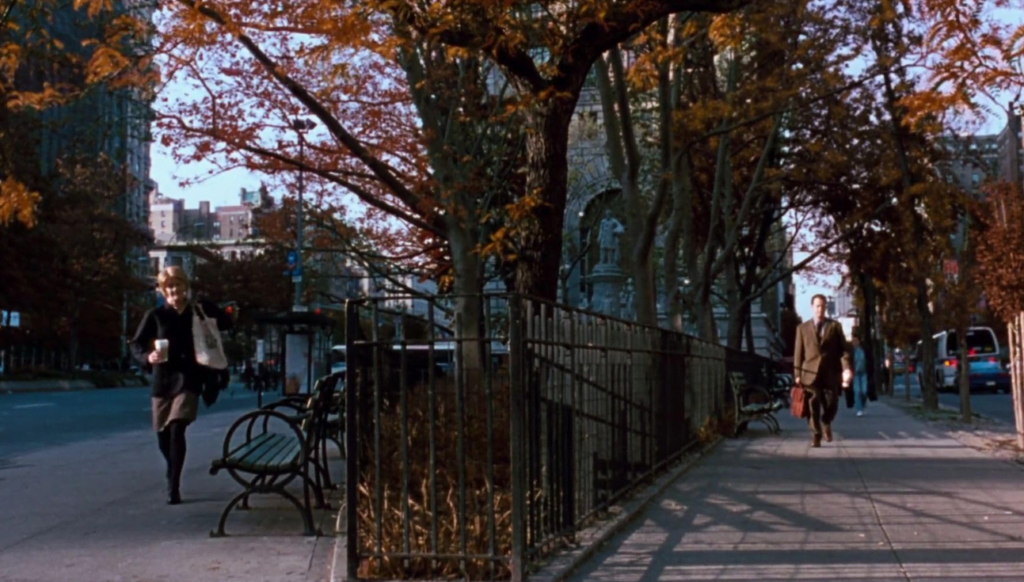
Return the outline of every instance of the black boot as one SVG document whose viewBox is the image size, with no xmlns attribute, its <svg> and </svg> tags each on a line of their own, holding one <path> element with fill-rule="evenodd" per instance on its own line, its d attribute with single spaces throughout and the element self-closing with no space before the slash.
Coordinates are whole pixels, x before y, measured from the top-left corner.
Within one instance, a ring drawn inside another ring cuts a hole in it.
<svg viewBox="0 0 1024 582">
<path fill-rule="evenodd" d="M 176 505 L 181 503 L 180 482 L 184 464 L 186 452 L 185 434 L 186 424 L 175 421 L 169 424 L 170 439 L 168 471 L 168 495 L 167 504 Z"/>
</svg>

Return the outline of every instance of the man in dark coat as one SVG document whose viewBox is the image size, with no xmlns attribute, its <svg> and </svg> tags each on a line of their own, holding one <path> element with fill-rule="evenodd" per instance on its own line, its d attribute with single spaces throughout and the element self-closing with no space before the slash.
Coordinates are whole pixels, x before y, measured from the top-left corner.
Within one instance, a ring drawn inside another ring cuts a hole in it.
<svg viewBox="0 0 1024 582">
<path fill-rule="evenodd" d="M 823 434 L 827 442 L 833 441 L 831 425 L 837 413 L 841 387 L 848 388 L 852 377 L 852 369 L 848 347 L 842 327 L 838 322 L 825 317 L 826 298 L 819 294 L 811 298 L 815 317 L 797 327 L 796 340 L 794 350 L 794 374 L 796 383 L 804 388 L 807 393 L 810 412 L 809 424 L 813 434 L 812 445 L 819 448 Z"/>
</svg>

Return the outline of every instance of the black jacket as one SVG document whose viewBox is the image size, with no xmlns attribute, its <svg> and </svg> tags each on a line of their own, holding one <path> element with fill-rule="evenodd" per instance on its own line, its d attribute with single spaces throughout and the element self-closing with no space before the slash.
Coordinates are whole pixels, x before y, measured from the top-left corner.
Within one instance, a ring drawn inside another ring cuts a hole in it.
<svg viewBox="0 0 1024 582">
<path fill-rule="evenodd" d="M 180 315 L 173 307 L 167 305 L 149 310 L 145 315 L 130 343 L 131 352 L 138 361 L 152 371 L 152 395 L 156 397 L 171 397 L 185 390 L 199 394 L 202 389 L 206 369 L 196 363 L 192 332 L 193 307 L 191 302 Z M 213 302 L 199 301 L 207 317 L 215 318 L 221 331 L 231 328 L 231 318 Z M 153 365 L 148 363 L 148 355 L 154 348 L 155 339 L 169 339 L 169 353 L 167 362 Z"/>
</svg>

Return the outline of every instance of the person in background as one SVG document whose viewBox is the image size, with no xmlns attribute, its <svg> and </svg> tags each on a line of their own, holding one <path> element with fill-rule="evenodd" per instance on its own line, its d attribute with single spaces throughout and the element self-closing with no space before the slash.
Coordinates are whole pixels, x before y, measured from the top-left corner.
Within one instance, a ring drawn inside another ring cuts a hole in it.
<svg viewBox="0 0 1024 582">
<path fill-rule="evenodd" d="M 183 268 L 171 265 L 158 274 L 158 288 L 165 301 L 162 306 L 149 310 L 143 318 L 130 344 L 133 356 L 142 364 L 152 368 L 151 404 L 153 427 L 157 434 L 158 446 L 166 463 L 167 503 L 173 505 L 181 504 L 180 483 L 186 452 L 186 428 L 197 418 L 198 404 L 205 372 L 203 367 L 197 364 L 193 339 L 193 316 L 195 304 L 189 300 L 189 280 Z M 230 320 L 215 303 L 203 301 L 199 305 L 205 315 L 216 319 L 219 329 L 230 328 Z"/>
<path fill-rule="evenodd" d="M 854 374 L 852 386 L 855 400 L 856 416 L 863 417 L 867 398 L 868 381 L 866 355 L 858 336 L 854 334 L 851 341 L 853 348 L 853 370 Z"/>
</svg>

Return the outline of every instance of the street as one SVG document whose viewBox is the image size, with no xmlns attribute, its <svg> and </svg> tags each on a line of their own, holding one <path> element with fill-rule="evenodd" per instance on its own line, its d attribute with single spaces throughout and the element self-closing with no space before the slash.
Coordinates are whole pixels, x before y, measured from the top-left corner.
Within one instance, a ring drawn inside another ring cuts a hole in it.
<svg viewBox="0 0 1024 582">
<path fill-rule="evenodd" d="M 105 437 L 113 434 L 136 430 L 149 429 L 151 425 L 149 387 L 58 392 L 33 392 L 0 394 L 0 461 L 48 447 Z M 246 391 L 243 384 L 235 383 L 222 393 L 211 409 L 200 403 L 200 415 L 212 413 L 239 411 L 256 408 L 257 394 Z M 278 399 L 278 392 L 264 394 L 264 403 Z"/>
<path fill-rule="evenodd" d="M 272 495 L 253 496 L 251 511 L 234 512 L 227 525 L 229 537 L 213 539 L 209 536 L 227 502 L 240 491 L 239 485 L 225 473 L 209 474 L 210 463 L 220 455 L 226 429 L 246 410 L 256 407 L 255 395 L 236 389 L 235 394 L 225 393 L 211 409 L 202 405 L 197 421 L 189 428 L 188 449 L 182 481 L 183 504 L 175 506 L 166 505 L 164 465 L 149 423 L 148 389 L 120 389 L 0 396 L 0 423 L 6 436 L 0 438 L 0 560 L 0 581 L 32 582 L 188 579 L 193 582 L 236 580 L 309 582 L 329 580 L 336 512 L 330 509 L 317 510 L 313 519 L 325 536 L 301 536 L 301 518 L 288 501 Z M 333 475 L 342 476 L 335 451 Z"/>
<path fill-rule="evenodd" d="M 1011 394 L 995 393 L 973 393 L 971 397 L 972 412 L 1011 424 L 1015 423 L 1012 405 L 1012 398 Z M 959 410 L 960 406 L 959 394 L 940 392 L 939 397 L 940 403 Z M 915 375 L 911 375 L 911 396 L 918 401 L 921 397 L 921 388 Z M 905 376 L 900 376 L 895 383 L 895 396 L 902 397 L 905 393 Z"/>
</svg>

